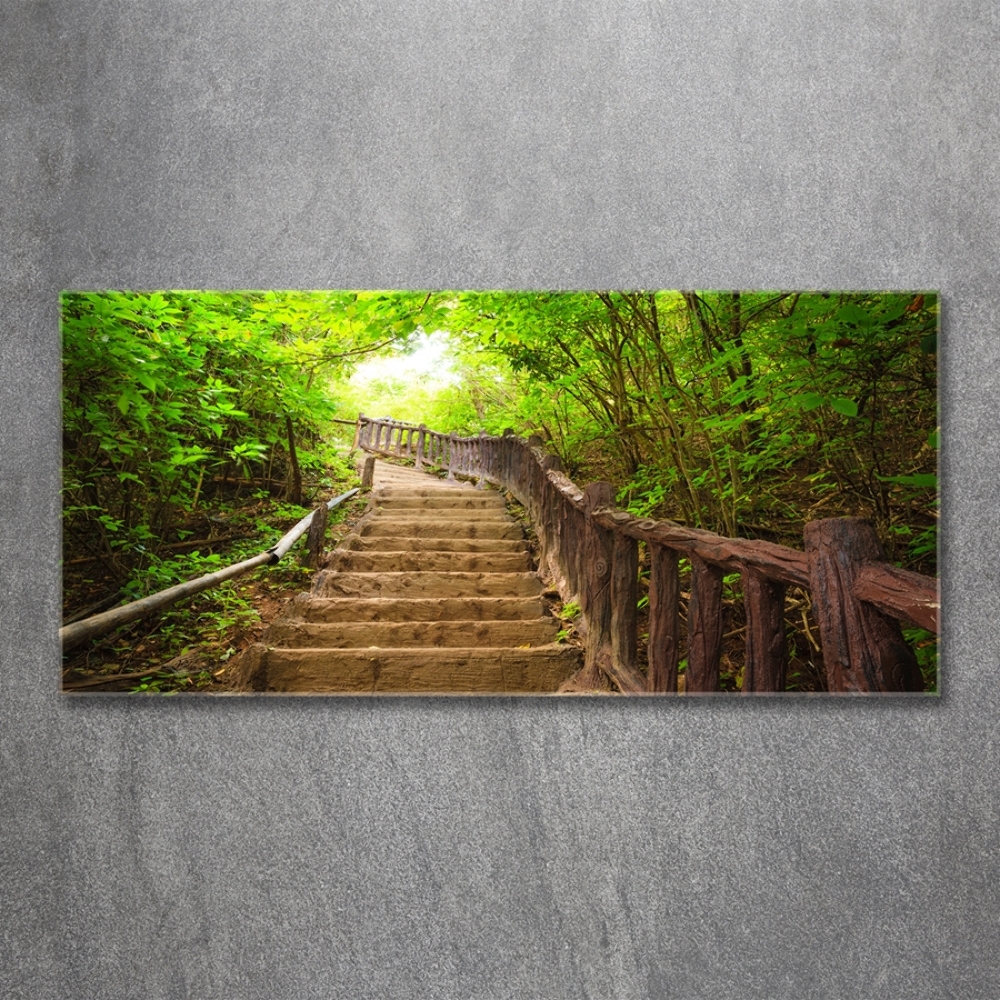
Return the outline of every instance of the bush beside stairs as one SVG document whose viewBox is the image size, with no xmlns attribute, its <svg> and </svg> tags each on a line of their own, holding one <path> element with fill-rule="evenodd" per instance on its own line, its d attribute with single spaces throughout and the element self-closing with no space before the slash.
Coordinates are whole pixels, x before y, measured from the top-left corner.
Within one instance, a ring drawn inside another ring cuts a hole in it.
<svg viewBox="0 0 1000 1000">
<path fill-rule="evenodd" d="M 582 666 L 580 650 L 555 643 L 560 622 L 544 611 L 541 582 L 531 568 L 528 547 L 519 524 L 508 513 L 501 495 L 378 461 L 368 511 L 316 574 L 311 592 L 298 595 L 284 614 L 233 665 L 233 675 L 244 689 L 291 693 L 541 694 L 555 692 Z"/>
</svg>

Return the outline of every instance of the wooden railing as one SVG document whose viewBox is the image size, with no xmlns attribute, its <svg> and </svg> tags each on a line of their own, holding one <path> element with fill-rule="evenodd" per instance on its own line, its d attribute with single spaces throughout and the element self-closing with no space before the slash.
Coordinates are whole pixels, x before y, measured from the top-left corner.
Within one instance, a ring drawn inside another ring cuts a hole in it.
<svg viewBox="0 0 1000 1000">
<path fill-rule="evenodd" d="M 605 674 L 624 693 L 677 692 L 681 650 L 679 557 L 687 558 L 692 570 L 687 610 L 686 693 L 707 693 L 719 690 L 723 632 L 723 573 L 740 572 L 746 615 L 746 644 L 743 689 L 747 693 L 785 691 L 788 662 L 784 591 L 791 584 L 809 592 L 830 692 L 864 693 L 924 690 L 915 655 L 902 636 L 900 620 L 937 632 L 940 606 L 937 580 L 889 565 L 871 523 L 854 517 L 810 521 L 804 528 L 804 552 L 765 541 L 726 537 L 666 521 L 639 518 L 613 507 L 611 485 L 594 482 L 582 490 L 561 473 L 558 457 L 544 453 L 541 438 L 521 439 L 513 435 L 461 437 L 406 423 L 358 416 L 354 446 L 372 454 L 413 460 L 418 469 L 427 466 L 447 470 L 449 478 L 475 478 L 508 489 L 526 509 L 539 538 L 539 574 L 553 581 L 564 599 L 579 602 L 586 627 L 586 652 L 583 683 L 599 688 Z M 639 541 L 647 546 L 650 566 L 648 660 L 645 673 L 638 666 L 637 606 L 639 595 Z"/>
</svg>

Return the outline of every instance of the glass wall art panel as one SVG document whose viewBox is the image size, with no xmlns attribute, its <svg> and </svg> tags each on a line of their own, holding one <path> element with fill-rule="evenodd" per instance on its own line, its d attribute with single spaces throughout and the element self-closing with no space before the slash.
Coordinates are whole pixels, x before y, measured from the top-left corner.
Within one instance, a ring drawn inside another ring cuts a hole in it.
<svg viewBox="0 0 1000 1000">
<path fill-rule="evenodd" d="M 63 555 L 62 690 L 73 695 L 503 695 L 579 697 L 810 696 L 938 693 L 938 295 L 929 291 L 71 291 L 61 297 L 63 360 Z"/>
</svg>

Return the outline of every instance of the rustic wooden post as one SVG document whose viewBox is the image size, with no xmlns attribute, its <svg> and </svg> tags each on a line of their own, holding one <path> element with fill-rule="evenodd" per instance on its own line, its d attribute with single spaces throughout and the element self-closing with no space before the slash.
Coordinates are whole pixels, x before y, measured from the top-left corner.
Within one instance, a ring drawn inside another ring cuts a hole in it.
<svg viewBox="0 0 1000 1000">
<path fill-rule="evenodd" d="M 615 666 L 632 674 L 636 674 L 637 636 L 638 568 L 638 541 L 616 531 L 613 542 L 613 562 L 611 586 L 611 619 L 612 659 Z M 640 685 L 640 690 L 646 690 L 645 678 Z"/>
<path fill-rule="evenodd" d="M 486 467 L 486 451 L 488 447 L 487 431 L 481 430 L 479 434 L 476 449 L 477 462 L 476 462 L 478 478 L 476 488 L 481 490 L 485 489 L 486 477 L 487 472 Z"/>
<path fill-rule="evenodd" d="M 319 568 L 324 556 L 324 547 L 329 515 L 329 511 L 325 503 L 321 503 L 314 511 L 307 535 L 307 552 L 304 565 L 311 568 Z"/>
<path fill-rule="evenodd" d="M 692 569 L 691 590 L 688 613 L 689 652 L 685 686 L 685 693 L 711 693 L 719 690 L 719 670 L 722 642 L 722 570 L 691 553 L 689 557 Z"/>
<path fill-rule="evenodd" d="M 448 471 L 447 480 L 452 481 L 456 480 L 455 470 L 457 443 L 457 435 L 453 432 L 448 439 L 448 460 L 447 465 Z"/>
<path fill-rule="evenodd" d="M 629 589 L 624 580 L 632 556 L 625 554 L 619 558 L 622 579 L 617 586 L 613 583 L 616 543 L 615 532 L 596 523 L 592 516 L 594 511 L 612 505 L 613 489 L 608 483 L 591 483 L 584 489 L 585 525 L 584 550 L 584 584 L 581 601 L 587 628 L 585 662 L 581 678 L 586 685 L 595 688 L 602 686 L 601 673 L 615 682 L 623 694 L 636 694 L 646 691 L 646 679 L 625 660 L 616 655 L 619 641 L 615 639 L 613 622 L 618 624 L 621 636 L 628 636 L 628 609 L 615 610 L 615 598 L 622 599 L 619 589 Z M 634 619 L 634 598 L 632 603 Z M 633 645 L 631 655 L 634 661 Z"/>
<path fill-rule="evenodd" d="M 396 430 L 397 431 L 395 447 L 394 448 L 394 454 L 397 458 L 401 456 L 402 446 L 403 429 L 400 425 Z"/>
<path fill-rule="evenodd" d="M 676 692 L 678 687 L 679 633 L 679 580 L 677 552 L 664 546 L 652 544 L 649 547 L 651 568 L 649 598 L 648 685 L 651 692 Z"/>
<path fill-rule="evenodd" d="M 746 616 L 746 642 L 743 690 L 745 694 L 760 692 L 781 692 L 785 690 L 787 675 L 788 653 L 785 631 L 784 612 L 785 584 L 769 579 L 754 569 L 746 567 L 742 572 L 742 583 Z"/>
<path fill-rule="evenodd" d="M 885 615 L 874 606 L 854 597 L 854 583 L 860 569 L 868 563 L 885 562 L 885 555 L 872 524 L 859 518 L 836 518 L 809 522 L 804 529 L 805 548 L 810 560 L 810 587 L 814 613 L 818 622 L 829 691 L 868 693 L 898 691 L 923 691 L 923 681 L 914 655 L 903 639 L 898 621 Z"/>
<path fill-rule="evenodd" d="M 594 523 L 590 515 L 593 510 L 610 504 L 614 494 L 609 483 L 596 482 L 585 486 L 584 493 L 585 516 L 583 545 L 584 561 L 584 584 L 581 596 L 581 608 L 585 617 L 587 629 L 583 675 L 585 685 L 594 688 L 603 686 L 603 675 L 608 674 L 611 663 L 611 596 L 610 583 L 613 555 L 613 542 L 610 531 Z"/>
<path fill-rule="evenodd" d="M 356 424 L 355 431 L 351 447 L 351 451 L 356 451 L 359 447 L 361 441 L 362 429 L 365 418 L 363 414 L 359 413 Z"/>
<path fill-rule="evenodd" d="M 547 469 L 558 469 L 559 463 L 558 456 L 546 455 L 541 461 L 539 478 L 540 484 L 539 495 L 533 498 L 537 509 L 532 512 L 533 522 L 540 545 L 539 567 L 543 568 L 549 563 L 556 548 L 557 540 L 557 528 L 550 501 L 552 488 L 547 476 Z"/>
<path fill-rule="evenodd" d="M 407 429 L 407 433 L 405 451 L 406 457 L 408 458 L 412 457 L 412 440 L 415 429 L 411 427 Z"/>
<path fill-rule="evenodd" d="M 376 460 L 374 456 L 368 456 L 365 461 L 362 474 L 360 488 L 365 491 L 372 489 L 374 470 Z"/>
<path fill-rule="evenodd" d="M 422 470 L 424 465 L 426 441 L 426 426 L 422 424 L 418 427 L 415 465 L 416 470 Z"/>
</svg>

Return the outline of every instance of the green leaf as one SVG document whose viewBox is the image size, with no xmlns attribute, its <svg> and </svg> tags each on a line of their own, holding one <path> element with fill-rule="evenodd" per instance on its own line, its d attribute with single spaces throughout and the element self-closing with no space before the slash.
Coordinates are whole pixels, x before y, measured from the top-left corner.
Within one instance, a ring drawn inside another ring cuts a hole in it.
<svg viewBox="0 0 1000 1000">
<path fill-rule="evenodd" d="M 822 405 L 827 401 L 823 395 L 813 392 L 802 394 L 797 399 L 798 406 L 802 409 L 808 411 L 816 408 Z"/>
<path fill-rule="evenodd" d="M 869 328 L 873 325 L 872 317 L 865 310 L 853 305 L 847 305 L 840 309 L 837 314 L 839 319 L 843 322 L 849 325 L 858 327 Z"/>
<path fill-rule="evenodd" d="M 882 481 L 913 486 L 920 488 L 931 488 L 936 489 L 938 484 L 938 478 L 936 474 L 914 474 L 903 476 L 881 476 L 877 477 Z"/>
<path fill-rule="evenodd" d="M 937 351 L 937 334 L 935 333 L 923 337 L 920 342 L 920 348 L 923 353 L 928 354 L 935 354 Z"/>
<path fill-rule="evenodd" d="M 130 407 L 131 401 L 125 393 L 122 393 L 116 401 L 116 405 L 123 415 L 127 415 Z"/>
<path fill-rule="evenodd" d="M 927 439 L 928 446 L 935 449 L 939 449 L 939 429 L 936 429 L 930 433 Z"/>
<path fill-rule="evenodd" d="M 856 417 L 858 413 L 858 408 L 856 403 L 850 399 L 842 398 L 833 398 L 829 400 L 830 406 L 836 411 L 848 417 Z"/>
</svg>

